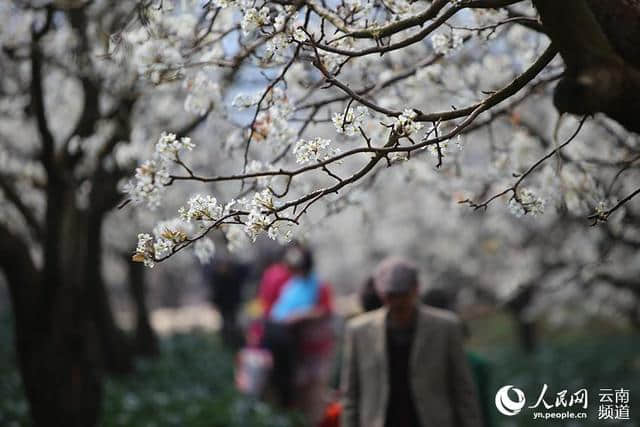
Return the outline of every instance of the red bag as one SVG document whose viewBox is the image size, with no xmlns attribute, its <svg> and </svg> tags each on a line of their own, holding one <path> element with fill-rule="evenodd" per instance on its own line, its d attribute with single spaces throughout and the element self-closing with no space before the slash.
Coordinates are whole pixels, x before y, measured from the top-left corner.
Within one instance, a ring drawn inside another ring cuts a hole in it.
<svg viewBox="0 0 640 427">
<path fill-rule="evenodd" d="M 326 407 L 324 417 L 318 427 L 340 427 L 340 416 L 342 412 L 342 407 L 340 403 L 336 401 L 331 403 Z"/>
</svg>

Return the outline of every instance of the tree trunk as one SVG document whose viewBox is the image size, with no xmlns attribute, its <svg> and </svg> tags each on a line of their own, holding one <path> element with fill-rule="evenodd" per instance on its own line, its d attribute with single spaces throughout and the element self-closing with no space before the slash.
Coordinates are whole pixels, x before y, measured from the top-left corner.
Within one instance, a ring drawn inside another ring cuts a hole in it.
<svg viewBox="0 0 640 427">
<path fill-rule="evenodd" d="M 102 395 L 101 376 L 98 361 L 98 344 L 95 338 L 95 329 L 92 323 L 77 323 L 75 319 L 77 315 L 78 295 L 71 286 L 61 286 L 50 304 L 49 317 L 43 317 L 45 313 L 34 308 L 45 294 L 46 287 L 50 285 L 48 278 L 38 271 L 32 261 L 28 248 L 21 239 L 0 226 L 0 266 L 6 275 L 9 287 L 14 318 L 15 340 L 19 366 L 32 416 L 34 426 L 87 427 L 97 423 Z"/>
<path fill-rule="evenodd" d="M 103 211 L 94 209 L 92 204 L 88 216 L 88 224 L 86 232 L 87 239 L 86 274 L 85 284 L 86 300 L 90 302 L 85 307 L 90 311 L 87 315 L 96 325 L 101 344 L 101 352 L 105 369 L 110 373 L 121 374 L 131 372 L 133 368 L 133 351 L 130 341 L 116 324 L 113 314 L 108 293 L 102 275 L 102 237 Z"/>
<path fill-rule="evenodd" d="M 134 345 L 136 353 L 145 356 L 156 356 L 159 352 L 157 337 L 151 325 L 146 300 L 146 289 L 144 281 L 144 268 L 143 264 L 131 262 L 130 256 L 127 253 L 124 257 L 128 266 L 129 280 L 128 282 L 131 295 L 134 302 L 136 313 L 135 336 L 135 341 Z"/>
<path fill-rule="evenodd" d="M 536 350 L 538 344 L 537 339 L 536 326 L 535 321 L 527 319 L 524 314 L 525 309 L 531 304 L 535 291 L 535 282 L 523 285 L 520 291 L 506 305 L 512 314 L 516 324 L 519 343 L 525 352 L 530 353 Z"/>
<path fill-rule="evenodd" d="M 539 12 L 545 31 L 560 52 L 566 65 L 565 74 L 554 91 L 554 103 L 559 112 L 566 112 L 583 115 L 601 112 L 620 123 L 630 131 L 640 132 L 640 123 L 637 119 L 637 112 L 640 106 L 640 0 L 533 0 L 534 5 Z"/>
</svg>

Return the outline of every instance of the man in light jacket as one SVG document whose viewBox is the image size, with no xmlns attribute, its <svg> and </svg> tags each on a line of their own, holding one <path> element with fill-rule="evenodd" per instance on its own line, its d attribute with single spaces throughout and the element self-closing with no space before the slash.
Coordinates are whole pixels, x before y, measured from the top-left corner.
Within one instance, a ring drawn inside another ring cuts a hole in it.
<svg viewBox="0 0 640 427">
<path fill-rule="evenodd" d="M 353 318 L 347 325 L 341 383 L 343 395 L 343 413 L 341 418 L 343 427 L 482 427 L 477 395 L 468 362 L 462 347 L 462 333 L 460 323 L 456 316 L 443 310 L 422 306 L 418 300 L 418 270 L 409 261 L 391 257 L 381 262 L 374 275 L 375 285 L 384 303 L 383 308 Z"/>
</svg>

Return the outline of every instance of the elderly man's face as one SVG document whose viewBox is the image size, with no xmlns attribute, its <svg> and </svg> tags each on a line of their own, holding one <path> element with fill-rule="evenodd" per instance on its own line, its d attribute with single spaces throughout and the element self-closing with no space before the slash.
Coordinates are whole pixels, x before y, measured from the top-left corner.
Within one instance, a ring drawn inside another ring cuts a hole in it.
<svg viewBox="0 0 640 427">
<path fill-rule="evenodd" d="M 383 295 L 383 302 L 388 308 L 391 315 L 394 316 L 398 315 L 402 318 L 404 314 L 411 316 L 417 300 L 417 288 L 414 288 L 408 292 L 396 293 L 387 293 Z"/>
</svg>

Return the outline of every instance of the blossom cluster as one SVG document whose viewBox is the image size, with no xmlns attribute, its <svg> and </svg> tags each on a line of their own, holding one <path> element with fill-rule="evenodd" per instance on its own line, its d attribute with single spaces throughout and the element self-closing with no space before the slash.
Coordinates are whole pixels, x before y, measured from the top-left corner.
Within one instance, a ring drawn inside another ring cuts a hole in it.
<svg viewBox="0 0 640 427">
<path fill-rule="evenodd" d="M 183 137 L 178 139 L 175 134 L 163 132 L 155 146 L 155 151 L 160 158 L 171 161 L 176 161 L 180 158 L 178 156 L 181 150 L 186 150 L 191 151 L 195 146 L 190 137 Z"/>
<path fill-rule="evenodd" d="M 317 136 L 316 138 L 309 140 L 302 139 L 296 142 L 293 152 L 296 156 L 296 162 L 299 164 L 303 164 L 313 162 L 319 162 L 327 160 L 340 154 L 340 148 L 331 148 L 331 141 Z"/>
<path fill-rule="evenodd" d="M 187 207 L 180 207 L 178 211 L 180 218 L 188 222 L 192 221 L 214 222 L 220 220 L 225 213 L 229 211 L 230 206 L 224 206 L 220 205 L 215 197 L 208 195 L 196 194 L 187 201 Z"/>
<path fill-rule="evenodd" d="M 154 158 L 146 161 L 136 169 L 136 173 L 134 179 L 129 181 L 124 187 L 123 191 L 127 194 L 132 202 L 136 204 L 146 203 L 150 209 L 154 209 L 158 207 L 166 186 L 171 182 L 171 178 L 169 170 L 171 164 L 178 161 L 180 152 L 186 150 L 190 152 L 195 146 L 189 137 L 183 137 L 178 139 L 175 134 L 163 132 L 155 146 Z"/>
<path fill-rule="evenodd" d="M 156 259 L 161 259 L 170 255 L 174 249 L 176 245 L 186 242 L 189 238 L 191 231 L 190 225 L 178 218 L 175 218 L 170 220 L 161 222 L 154 227 L 153 234 L 155 238 L 153 245 L 153 254 Z"/>
<path fill-rule="evenodd" d="M 546 203 L 544 199 L 536 195 L 534 191 L 530 189 L 523 189 L 518 192 L 517 196 L 511 198 L 508 205 L 510 212 L 515 216 L 519 218 L 527 214 L 534 216 L 542 215 L 544 213 L 545 203 Z"/>
<path fill-rule="evenodd" d="M 255 8 L 250 8 L 245 11 L 241 24 L 242 31 L 245 36 L 250 34 L 254 31 L 262 27 L 270 24 L 271 22 L 269 15 L 269 9 L 265 6 L 259 10 Z"/>
<path fill-rule="evenodd" d="M 164 161 L 152 160 L 148 160 L 136 169 L 135 177 L 126 184 L 123 191 L 128 194 L 132 202 L 136 204 L 146 203 L 150 209 L 154 209 L 158 207 L 166 185 L 170 183 L 170 175 Z"/>
<path fill-rule="evenodd" d="M 364 121 L 365 121 L 369 114 L 367 108 L 359 105 L 356 109 L 350 108 L 344 113 L 335 113 L 332 117 L 332 121 L 338 133 L 344 134 L 347 136 L 352 136 L 357 134 Z"/>
<path fill-rule="evenodd" d="M 153 230 L 153 235 L 145 233 L 139 234 L 137 248 L 131 260 L 138 262 L 143 262 L 145 266 L 152 268 L 159 261 L 169 256 L 180 248 L 180 245 L 193 240 L 194 252 L 201 263 L 205 263 L 209 261 L 213 255 L 215 250 L 215 245 L 210 239 L 201 235 L 194 239 L 188 236 L 192 233 L 192 226 L 182 218 L 175 218 L 170 220 L 159 223 Z"/>
<path fill-rule="evenodd" d="M 138 262 L 142 262 L 149 267 L 153 267 L 156 262 L 169 256 L 182 246 L 193 241 L 194 251 L 199 260 L 204 263 L 213 255 L 215 248 L 212 242 L 204 236 L 209 227 L 213 225 L 231 211 L 234 201 L 223 206 L 219 204 L 216 198 L 209 195 L 196 194 L 189 199 L 186 206 L 180 207 L 178 211 L 179 217 L 159 223 L 153 230 L 153 237 L 149 234 L 139 234 L 137 247 L 132 259 Z M 198 224 L 199 234 L 194 236 L 193 222 Z"/>
<path fill-rule="evenodd" d="M 393 128 L 396 133 L 401 136 L 408 136 L 412 134 L 421 129 L 422 129 L 423 125 L 418 122 L 413 121 L 417 117 L 417 113 L 411 109 L 405 109 L 402 114 L 395 119 L 393 124 Z"/>
<path fill-rule="evenodd" d="M 145 266 L 152 268 L 155 264 L 156 260 L 153 245 L 153 238 L 150 234 L 146 233 L 140 233 L 137 237 L 138 239 L 137 246 L 134 254 L 132 260 L 136 262 L 143 262 Z"/>
<path fill-rule="evenodd" d="M 246 203 L 249 210 L 244 227 L 245 232 L 251 241 L 255 242 L 256 238 L 262 233 L 266 231 L 271 239 L 277 239 L 281 230 L 278 224 L 269 218 L 269 213 L 274 211 L 277 206 L 272 192 L 268 188 L 254 194 L 250 202 Z"/>
</svg>

